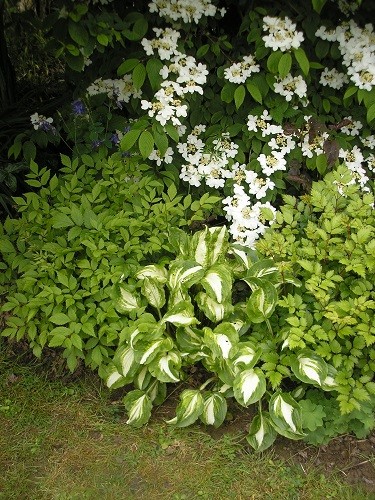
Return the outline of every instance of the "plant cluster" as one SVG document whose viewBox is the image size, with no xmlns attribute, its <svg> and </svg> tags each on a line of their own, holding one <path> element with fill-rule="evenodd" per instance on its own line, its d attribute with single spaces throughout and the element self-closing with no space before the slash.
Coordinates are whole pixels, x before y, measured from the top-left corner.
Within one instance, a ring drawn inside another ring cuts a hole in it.
<svg viewBox="0 0 375 500">
<path fill-rule="evenodd" d="M 224 422 L 228 403 L 257 407 L 247 440 L 258 451 L 271 445 L 277 434 L 318 444 L 341 432 L 353 431 L 361 437 L 374 426 L 374 231 L 373 198 L 375 94 L 375 38 L 373 26 L 328 15 L 338 7 L 319 0 L 300 4 L 297 15 L 286 7 L 248 7 L 245 3 L 179 0 L 149 2 L 149 13 L 134 13 L 114 2 L 68 3 L 49 18 L 48 32 L 55 34 L 51 49 L 70 66 L 67 75 L 76 88 L 70 102 L 51 117 L 41 111 L 31 114 L 30 130 L 17 137 L 8 155 L 31 162 L 27 182 L 33 191 L 13 199 L 20 217 L 8 217 L 0 227 L 1 292 L 6 298 L 2 310 L 7 313 L 7 327 L 1 334 L 17 340 L 27 338 L 34 353 L 41 357 L 44 346 L 60 348 L 72 371 L 80 360 L 100 373 L 110 388 L 126 387 L 125 405 L 129 423 L 138 426 L 148 421 L 153 407 L 167 398 L 169 384 L 185 384 L 172 424 L 183 427 L 198 420 L 216 427 Z M 71 149 L 69 155 L 62 155 L 59 175 L 33 161 L 38 149 L 50 145 Z M 234 10 L 241 21 L 225 30 L 225 22 Z M 354 4 L 340 1 L 339 8 L 349 14 Z"/>
</svg>

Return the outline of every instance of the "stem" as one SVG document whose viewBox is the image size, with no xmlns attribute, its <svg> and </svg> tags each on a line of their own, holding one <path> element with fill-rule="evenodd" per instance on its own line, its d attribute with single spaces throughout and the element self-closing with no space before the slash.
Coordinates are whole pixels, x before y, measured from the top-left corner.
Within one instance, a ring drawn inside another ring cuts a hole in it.
<svg viewBox="0 0 375 500">
<path fill-rule="evenodd" d="M 273 331 L 269 320 L 268 318 L 265 318 L 265 321 L 267 325 L 268 330 L 271 335 L 273 335 Z"/>
<path fill-rule="evenodd" d="M 207 385 L 213 381 L 214 381 L 218 378 L 216 377 L 212 377 L 210 378 L 202 384 L 199 388 L 199 390 L 201 390 L 205 389 Z"/>
</svg>

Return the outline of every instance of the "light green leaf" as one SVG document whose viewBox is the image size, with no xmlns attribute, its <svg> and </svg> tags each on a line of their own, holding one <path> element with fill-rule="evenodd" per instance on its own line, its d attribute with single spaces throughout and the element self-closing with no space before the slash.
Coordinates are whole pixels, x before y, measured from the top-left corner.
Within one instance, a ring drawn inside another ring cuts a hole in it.
<svg viewBox="0 0 375 500">
<path fill-rule="evenodd" d="M 298 48 L 293 50 L 294 55 L 304 75 L 308 75 L 310 67 L 310 64 L 305 52 L 301 47 Z"/>
<path fill-rule="evenodd" d="M 239 109 L 243 103 L 246 94 L 246 90 L 244 85 L 239 85 L 236 89 L 234 93 L 234 98 L 236 109 Z"/>
<path fill-rule="evenodd" d="M 262 105 L 263 99 L 262 95 L 258 87 L 253 83 L 249 81 L 249 82 L 246 83 L 246 86 L 248 91 L 254 100 Z"/>
<path fill-rule="evenodd" d="M 278 65 L 278 71 L 281 78 L 285 78 L 288 74 L 290 71 L 292 63 L 292 58 L 289 52 L 285 52 L 281 57 L 279 60 Z"/>
<path fill-rule="evenodd" d="M 134 69 L 139 63 L 140 62 L 139 59 L 128 59 L 121 63 L 117 70 L 117 75 L 120 76 L 124 75 L 124 74 L 128 73 Z"/>
<path fill-rule="evenodd" d="M 55 313 L 48 319 L 53 323 L 59 325 L 64 325 L 70 322 L 71 321 L 69 317 L 64 313 Z"/>
<path fill-rule="evenodd" d="M 154 147 L 154 139 L 152 135 L 148 130 L 144 130 L 139 137 L 138 142 L 139 149 L 141 154 L 144 159 L 148 158 L 152 152 Z"/>
</svg>

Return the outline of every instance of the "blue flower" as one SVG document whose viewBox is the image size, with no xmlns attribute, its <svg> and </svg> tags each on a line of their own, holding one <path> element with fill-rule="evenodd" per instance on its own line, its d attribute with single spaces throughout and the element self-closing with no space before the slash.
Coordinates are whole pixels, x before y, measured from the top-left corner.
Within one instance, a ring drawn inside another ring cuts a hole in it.
<svg viewBox="0 0 375 500">
<path fill-rule="evenodd" d="M 86 108 L 84 104 L 80 99 L 73 101 L 72 104 L 71 103 L 73 113 L 78 116 L 80 115 L 84 115 L 86 112 Z"/>
</svg>

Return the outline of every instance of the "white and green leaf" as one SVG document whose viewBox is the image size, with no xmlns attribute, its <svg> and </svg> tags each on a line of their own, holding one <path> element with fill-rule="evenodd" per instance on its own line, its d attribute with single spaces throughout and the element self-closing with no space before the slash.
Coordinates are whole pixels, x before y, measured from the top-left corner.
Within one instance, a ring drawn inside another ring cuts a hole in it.
<svg viewBox="0 0 375 500">
<path fill-rule="evenodd" d="M 216 392 L 212 393 L 205 393 L 204 397 L 203 410 L 199 418 L 204 424 L 209 425 L 213 425 L 216 429 L 224 422 L 227 412 L 227 404 L 226 399 L 223 395 Z"/>
<path fill-rule="evenodd" d="M 149 304 L 158 309 L 162 308 L 166 302 L 164 289 L 162 284 L 158 281 L 152 278 L 144 277 L 142 284 L 141 291 L 149 303 Z"/>
<path fill-rule="evenodd" d="M 152 403 L 150 397 L 141 390 L 136 389 L 130 392 L 123 398 L 123 402 L 128 413 L 128 419 L 126 423 L 135 427 L 140 427 L 146 423 L 149 419 L 151 415 Z"/>
<path fill-rule="evenodd" d="M 259 414 L 254 417 L 251 423 L 248 434 L 246 438 L 251 447 L 257 452 L 261 452 L 265 450 L 271 446 L 277 437 L 277 433 L 273 427 L 270 422 L 270 418 L 268 412 L 259 412 Z"/>
<path fill-rule="evenodd" d="M 247 304 L 246 309 L 248 316 L 249 320 L 255 323 L 259 323 L 270 317 L 274 311 L 278 301 L 278 295 L 277 290 L 273 284 L 265 280 L 262 280 L 262 286 L 253 292 L 250 297 Z"/>
<path fill-rule="evenodd" d="M 181 393 L 180 397 L 180 401 L 176 409 L 176 417 L 166 422 L 172 424 L 178 427 L 185 427 L 190 425 L 196 421 L 202 413 L 204 406 L 204 402 L 202 394 L 199 390 L 190 389 L 186 389 Z"/>
<path fill-rule="evenodd" d="M 260 400 L 266 390 L 266 382 L 264 374 L 259 368 L 254 368 L 239 372 L 236 376 L 234 380 L 233 386 L 235 399 L 242 405 L 246 407 Z"/>
<path fill-rule="evenodd" d="M 237 352 L 235 356 L 232 361 L 234 367 L 238 370 L 250 369 L 254 367 L 258 361 L 262 353 L 261 348 L 251 341 L 241 342 L 237 345 Z"/>
<path fill-rule="evenodd" d="M 142 280 L 146 278 L 150 278 L 159 282 L 160 283 L 166 283 L 168 275 L 167 271 L 164 266 L 151 264 L 143 267 L 138 271 L 135 275 L 137 279 Z"/>
<path fill-rule="evenodd" d="M 215 264 L 219 260 L 224 258 L 226 254 L 228 246 L 228 232 L 227 228 L 224 224 L 222 227 L 213 227 L 209 228 L 210 240 L 209 250 L 210 252 L 209 264 L 211 265 Z"/>
<path fill-rule="evenodd" d="M 269 403 L 269 412 L 272 424 L 276 431 L 280 434 L 288 438 L 296 440 L 304 438 L 304 434 L 302 430 L 302 414 L 300 406 L 289 394 L 278 391 L 271 396 Z"/>
<path fill-rule="evenodd" d="M 121 313 L 126 313 L 139 310 L 141 306 L 140 296 L 136 293 L 134 287 L 125 283 L 117 283 L 114 288 L 114 305 L 117 311 Z"/>
<path fill-rule="evenodd" d="M 176 260 L 171 263 L 168 274 L 168 285 L 172 291 L 179 288 L 183 288 L 188 289 L 194 284 L 199 282 L 204 276 L 205 272 L 201 264 L 196 261 L 192 260 Z"/>
<path fill-rule="evenodd" d="M 173 307 L 169 309 L 162 319 L 161 324 L 168 322 L 173 324 L 176 326 L 189 326 L 195 324 L 199 322 L 195 316 L 194 308 L 190 301 L 184 301 L 178 303 Z"/>
<path fill-rule="evenodd" d="M 230 303 L 219 303 L 204 292 L 199 292 L 195 297 L 195 299 L 199 308 L 205 315 L 210 321 L 217 323 L 223 320 L 226 314 L 229 314 L 233 308 Z"/>
<path fill-rule="evenodd" d="M 118 371 L 117 367 L 113 364 L 112 364 L 105 368 L 105 376 L 103 377 L 108 388 L 111 389 L 116 389 L 124 386 L 127 382 L 124 376 Z"/>
<path fill-rule="evenodd" d="M 305 349 L 300 351 L 297 355 L 291 356 L 291 360 L 290 362 L 292 371 L 297 378 L 303 382 L 310 384 L 316 385 L 321 387 L 328 374 L 328 369 L 327 365 L 323 359 L 312 351 L 307 349 Z"/>
<path fill-rule="evenodd" d="M 161 382 L 169 383 L 167 382 L 174 383 L 180 381 L 180 376 L 181 362 L 182 362 L 180 354 L 172 351 L 158 356 L 148 365 L 150 373 L 158 380 Z"/>
<path fill-rule="evenodd" d="M 129 345 L 122 345 L 117 349 L 113 359 L 113 361 L 119 372 L 126 378 L 132 378 L 136 372 L 139 367 L 139 363 L 136 358 L 136 351 Z"/>
<path fill-rule="evenodd" d="M 200 283 L 203 287 L 208 295 L 219 303 L 222 303 L 228 300 L 230 300 L 232 287 L 232 273 L 229 267 L 225 264 L 213 264 L 208 270 L 203 278 Z"/>
</svg>

